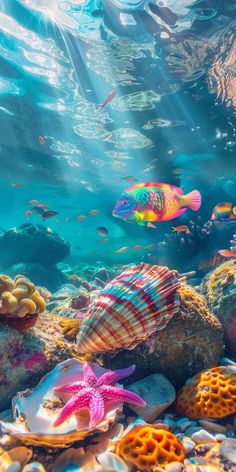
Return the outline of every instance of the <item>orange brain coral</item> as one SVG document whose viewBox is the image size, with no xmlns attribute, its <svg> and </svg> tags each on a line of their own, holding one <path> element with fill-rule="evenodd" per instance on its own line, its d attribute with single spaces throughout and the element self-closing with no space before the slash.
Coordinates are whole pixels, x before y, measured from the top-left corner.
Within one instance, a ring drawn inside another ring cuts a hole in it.
<svg viewBox="0 0 236 472">
<path fill-rule="evenodd" d="M 158 465 L 163 465 L 173 461 L 182 462 L 185 458 L 184 446 L 180 443 L 175 435 L 168 431 L 160 429 L 155 429 L 155 427 L 147 425 L 148 426 L 135 427 L 126 435 L 121 439 L 117 446 L 117 452 L 127 463 L 131 463 L 136 466 L 139 470 L 154 471 Z"/>
<path fill-rule="evenodd" d="M 216 367 L 200 373 L 188 380 L 183 388 L 178 393 L 176 404 L 176 412 L 181 415 L 186 415 L 191 419 L 204 417 L 219 418 L 232 414 L 236 412 L 236 366 L 222 366 L 220 367 Z"/>
</svg>

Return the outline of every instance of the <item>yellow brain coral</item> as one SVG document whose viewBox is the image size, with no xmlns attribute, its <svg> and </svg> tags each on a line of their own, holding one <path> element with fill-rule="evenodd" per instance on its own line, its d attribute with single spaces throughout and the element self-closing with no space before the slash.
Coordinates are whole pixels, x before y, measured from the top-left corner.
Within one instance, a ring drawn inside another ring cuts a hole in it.
<svg viewBox="0 0 236 472">
<path fill-rule="evenodd" d="M 183 388 L 179 391 L 176 402 L 176 412 L 181 415 L 187 415 L 190 419 L 206 417 L 213 418 L 221 418 L 236 412 L 236 366 L 220 366 L 202 372 L 187 381 Z"/>
<path fill-rule="evenodd" d="M 181 462 L 185 459 L 185 455 L 184 448 L 175 435 L 168 431 L 160 429 L 156 429 L 154 426 L 146 425 L 145 426 L 135 427 L 126 435 L 122 437 L 117 446 L 117 453 L 128 463 L 135 465 L 140 470 L 151 471 L 155 471 L 159 465 L 164 465 L 170 462 L 176 461 Z"/>
<path fill-rule="evenodd" d="M 44 299 L 31 281 L 22 275 L 17 275 L 13 280 L 6 275 L 2 274 L 0 276 L 0 299 L 1 303 L 0 310 L 0 320 L 7 321 L 12 326 L 18 329 L 27 329 L 35 324 L 38 314 L 44 311 L 46 305 Z M 18 320 L 24 318 L 24 320 Z"/>
</svg>

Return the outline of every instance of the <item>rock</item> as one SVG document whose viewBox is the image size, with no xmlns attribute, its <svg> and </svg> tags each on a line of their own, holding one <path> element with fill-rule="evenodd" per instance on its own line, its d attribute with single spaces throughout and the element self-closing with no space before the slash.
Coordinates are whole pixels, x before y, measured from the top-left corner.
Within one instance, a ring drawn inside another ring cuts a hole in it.
<svg viewBox="0 0 236 472">
<path fill-rule="evenodd" d="M 170 418 L 165 418 L 163 421 L 164 424 L 168 426 L 168 429 L 172 432 L 174 432 L 176 429 L 176 425 L 175 421 L 174 421 Z"/>
<path fill-rule="evenodd" d="M 129 405 L 130 409 L 143 418 L 147 423 L 152 422 L 166 409 L 174 402 L 175 398 L 175 390 L 171 383 L 161 374 L 153 374 L 133 384 L 129 385 L 129 390 L 133 391 L 142 397 L 147 403 L 146 407 L 140 407 L 136 405 Z"/>
<path fill-rule="evenodd" d="M 184 447 L 186 454 L 188 454 L 192 452 L 195 447 L 195 442 L 191 439 L 188 437 L 184 437 L 181 441 Z"/>
<path fill-rule="evenodd" d="M 37 384 L 40 378 L 54 367 L 58 363 L 72 356 L 71 349 L 66 343 L 62 341 L 62 335 L 60 332 L 59 320 L 51 315 L 43 314 L 41 319 L 40 316 L 35 326 L 30 331 L 21 332 L 13 329 L 1 323 L 0 328 L 0 357 L 1 361 L 0 378 L 0 408 L 3 410 L 10 407 L 12 398 L 18 391 L 32 387 Z"/>
<path fill-rule="evenodd" d="M 192 434 L 191 438 L 195 443 L 196 444 L 202 444 L 212 442 L 216 442 L 216 441 L 215 437 L 205 430 L 204 429 L 200 429 L 202 430 L 196 432 Z"/>
<path fill-rule="evenodd" d="M 220 452 L 226 459 L 230 461 L 234 464 L 236 464 L 236 440 L 234 439 L 225 439 L 227 440 L 223 441 L 220 447 Z"/>
<path fill-rule="evenodd" d="M 201 419 L 203 420 L 198 420 L 198 423 L 206 429 L 211 431 L 219 433 L 223 433 L 227 432 L 227 431 L 226 427 L 214 421 L 206 420 Z"/>
<path fill-rule="evenodd" d="M 202 430 L 202 427 L 198 426 L 191 426 L 187 428 L 184 432 L 185 435 L 189 437 L 191 437 L 194 433 L 199 431 Z"/>
<path fill-rule="evenodd" d="M 8 274 L 12 277 L 14 277 L 18 274 L 21 274 L 33 281 L 36 285 L 45 287 L 52 292 L 54 292 L 60 288 L 62 284 L 66 283 L 67 280 L 65 275 L 58 269 L 54 267 L 46 267 L 39 263 L 31 263 L 22 263 L 16 264 L 7 269 Z"/>
<path fill-rule="evenodd" d="M 189 419 L 190 418 L 185 417 L 183 418 L 182 418 L 176 422 L 176 426 L 182 431 L 183 431 L 190 426 L 195 424 L 197 424 Z"/>
<path fill-rule="evenodd" d="M 236 259 L 230 259 L 219 266 L 204 278 L 201 287 L 202 292 L 205 296 L 210 310 L 219 318 L 223 325 L 225 333 L 226 345 L 231 352 L 236 353 Z"/>
<path fill-rule="evenodd" d="M 122 350 L 115 355 L 108 353 L 103 354 L 97 357 L 101 357 L 105 367 L 114 369 L 123 368 L 128 365 L 132 364 L 136 364 L 136 369 L 132 377 L 136 380 L 143 378 L 143 371 L 148 375 L 158 372 L 166 376 L 178 388 L 183 385 L 186 379 L 202 370 L 212 367 L 218 364 L 223 352 L 223 330 L 221 324 L 213 314 L 209 312 L 204 297 L 197 293 L 192 287 L 182 284 L 179 290 L 180 298 L 180 309 L 169 322 L 165 328 L 149 336 L 146 341 L 139 344 L 132 350 Z"/>
<path fill-rule="evenodd" d="M 179 462 L 176 462 L 176 461 L 165 465 L 165 470 L 168 472 L 181 472 L 183 468 L 183 464 Z"/>
<path fill-rule="evenodd" d="M 4 233 L 0 237 L 1 266 L 5 268 L 18 263 L 39 263 L 46 267 L 54 266 L 70 254 L 70 247 L 67 241 L 49 228 L 40 224 L 36 225 L 27 223 L 11 229 Z"/>
</svg>

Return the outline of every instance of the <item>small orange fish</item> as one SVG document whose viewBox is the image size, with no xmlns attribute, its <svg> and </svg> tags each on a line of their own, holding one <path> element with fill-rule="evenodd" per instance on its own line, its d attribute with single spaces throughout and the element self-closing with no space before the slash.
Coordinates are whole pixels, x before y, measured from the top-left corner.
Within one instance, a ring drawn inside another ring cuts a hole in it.
<svg viewBox="0 0 236 472">
<path fill-rule="evenodd" d="M 100 244 L 101 243 L 105 244 L 109 242 L 109 238 L 104 238 L 100 240 Z"/>
<path fill-rule="evenodd" d="M 217 265 L 221 263 L 223 259 L 222 260 L 222 255 L 218 254 L 219 255 L 215 254 L 214 256 L 209 259 L 205 260 L 203 260 L 199 263 L 198 268 L 200 270 L 208 269 Z"/>
<path fill-rule="evenodd" d="M 222 256 L 229 258 L 230 257 L 236 257 L 236 253 L 226 249 L 222 249 L 224 250 L 219 250 L 218 253 Z"/>
<path fill-rule="evenodd" d="M 30 215 L 34 212 L 30 210 L 26 210 L 25 213 L 25 214 L 27 221 L 29 220 L 30 216 Z"/>
<path fill-rule="evenodd" d="M 22 183 L 18 182 L 12 182 L 11 185 L 12 187 L 16 188 L 20 188 L 24 185 Z"/>
<path fill-rule="evenodd" d="M 138 251 L 139 251 L 143 248 L 142 247 L 141 245 L 134 245 L 133 248 L 133 250 Z"/>
<path fill-rule="evenodd" d="M 112 90 L 107 96 L 105 100 L 101 105 L 102 110 L 106 105 L 107 105 L 111 103 L 114 98 L 116 94 L 116 91 L 114 90 Z"/>
<path fill-rule="evenodd" d="M 154 244 L 150 244 L 146 246 L 145 245 L 145 249 L 150 250 L 151 251 L 156 249 L 156 245 Z"/>
<path fill-rule="evenodd" d="M 79 215 L 75 217 L 76 221 L 85 221 L 87 218 L 87 216 L 82 214 L 80 215 Z"/>
<path fill-rule="evenodd" d="M 48 208 L 48 205 L 43 203 L 38 202 L 40 201 L 35 200 L 32 200 L 28 201 L 28 204 L 32 206 L 38 206 L 36 207 L 46 208 L 44 209 Z"/>
<path fill-rule="evenodd" d="M 129 175 L 124 177 L 123 176 L 123 180 L 127 182 L 133 183 L 137 182 L 137 179 L 134 177 Z"/>
<path fill-rule="evenodd" d="M 189 227 L 186 225 L 180 225 L 176 227 L 172 227 L 173 232 L 181 233 L 182 232 L 186 232 L 186 234 L 189 234 L 190 232 Z"/>
<path fill-rule="evenodd" d="M 38 140 L 41 145 L 45 145 L 46 144 L 46 140 L 44 136 L 40 135 L 39 137 L 38 135 Z"/>
<path fill-rule="evenodd" d="M 91 209 L 88 213 L 92 216 L 98 216 L 99 215 L 99 211 L 96 209 L 92 210 Z"/>
<path fill-rule="evenodd" d="M 127 247 L 122 247 L 117 250 L 113 252 L 116 254 L 122 254 L 127 252 L 129 248 Z"/>
</svg>

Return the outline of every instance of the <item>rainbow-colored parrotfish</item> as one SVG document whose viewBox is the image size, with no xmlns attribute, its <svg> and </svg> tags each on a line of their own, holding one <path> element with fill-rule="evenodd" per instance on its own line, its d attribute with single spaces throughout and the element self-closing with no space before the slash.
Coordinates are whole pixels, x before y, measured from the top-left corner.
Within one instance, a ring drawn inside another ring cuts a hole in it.
<svg viewBox="0 0 236 472">
<path fill-rule="evenodd" d="M 146 225 L 150 222 L 160 222 L 170 220 L 178 217 L 189 208 L 197 212 L 201 205 L 201 196 L 198 190 L 194 190 L 184 196 L 183 189 L 169 184 L 156 182 L 146 182 L 135 184 L 125 190 L 116 203 L 112 213 L 116 217 L 142 225 Z"/>
</svg>

